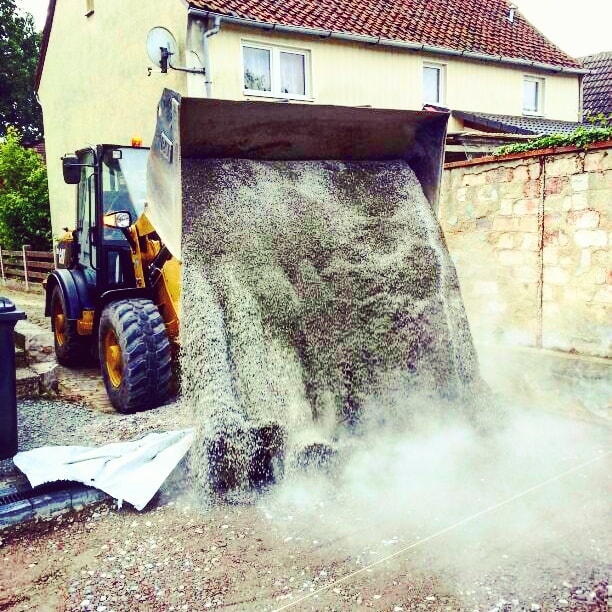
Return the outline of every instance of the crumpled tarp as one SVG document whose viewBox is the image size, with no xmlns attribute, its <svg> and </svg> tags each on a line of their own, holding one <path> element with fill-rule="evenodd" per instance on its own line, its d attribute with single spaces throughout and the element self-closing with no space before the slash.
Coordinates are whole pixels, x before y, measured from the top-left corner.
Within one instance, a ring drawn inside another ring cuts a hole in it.
<svg viewBox="0 0 612 612">
<path fill-rule="evenodd" d="M 61 480 L 75 481 L 100 489 L 120 501 L 127 501 L 138 510 L 142 510 L 155 494 L 168 476 L 187 452 L 192 444 L 194 435 L 193 430 L 184 430 L 150 434 L 136 441 L 113 443 L 100 447 L 68 446 L 44 447 L 18 453 L 14 458 L 14 463 L 27 477 L 33 487 L 49 482 Z"/>
</svg>

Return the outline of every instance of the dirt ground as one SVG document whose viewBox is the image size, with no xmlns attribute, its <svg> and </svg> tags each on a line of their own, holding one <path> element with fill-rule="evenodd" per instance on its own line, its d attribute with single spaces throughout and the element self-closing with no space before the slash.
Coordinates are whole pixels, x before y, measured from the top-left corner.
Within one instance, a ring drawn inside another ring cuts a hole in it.
<svg viewBox="0 0 612 612">
<path fill-rule="evenodd" d="M 242 497 L 211 499 L 196 498 L 179 472 L 143 512 L 109 503 L 43 523 L 0 531 L 0 610 L 203 610 L 221 608 L 240 610 L 358 610 L 497 611 L 608 610 L 611 541 L 609 526 L 609 430 L 597 424 L 526 415 L 492 441 L 450 431 L 421 433 L 412 445 L 389 443 L 389 452 L 374 452 L 353 463 L 357 477 L 346 469 L 325 476 L 311 475 Z M 20 304 L 34 323 L 42 314 L 41 298 L 16 291 L 0 291 Z M 92 402 L 85 409 L 105 420 L 104 431 L 122 428 L 126 418 Z M 137 415 L 130 417 L 131 434 L 138 425 Z"/>
</svg>

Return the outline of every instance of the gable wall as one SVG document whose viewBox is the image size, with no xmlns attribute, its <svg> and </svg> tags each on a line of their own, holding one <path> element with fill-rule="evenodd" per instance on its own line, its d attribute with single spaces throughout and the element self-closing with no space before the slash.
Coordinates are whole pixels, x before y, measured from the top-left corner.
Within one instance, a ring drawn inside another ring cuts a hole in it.
<svg viewBox="0 0 612 612">
<path fill-rule="evenodd" d="M 92 143 L 108 143 L 129 144 L 133 136 L 141 136 L 145 145 L 150 143 L 155 125 L 156 107 L 164 87 L 171 87 L 180 91 L 185 90 L 185 77 L 180 73 L 147 76 L 147 67 L 151 64 L 146 51 L 146 36 L 152 27 L 160 25 L 169 28 L 179 39 L 179 32 L 186 30 L 187 12 L 180 1 L 148 0 L 144 2 L 130 2 L 128 11 L 125 0 L 98 0 L 94 3 L 95 11 L 89 18 L 85 16 L 85 0 L 58 0 L 39 88 L 39 95 L 43 109 L 53 232 L 56 237 L 64 226 L 74 227 L 75 187 L 63 183 L 60 159 L 62 155 Z"/>
</svg>

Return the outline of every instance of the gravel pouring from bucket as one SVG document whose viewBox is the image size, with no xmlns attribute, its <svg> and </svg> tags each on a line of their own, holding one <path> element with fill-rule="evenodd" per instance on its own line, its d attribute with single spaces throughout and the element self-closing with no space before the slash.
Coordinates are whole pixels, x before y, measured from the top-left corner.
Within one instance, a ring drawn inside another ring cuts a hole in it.
<svg viewBox="0 0 612 612">
<path fill-rule="evenodd" d="M 435 217 L 447 116 L 436 113 L 186 99 L 166 91 L 161 103 L 156 137 L 149 164 L 155 185 L 149 196 L 149 215 L 157 228 L 180 215 L 180 224 L 166 223 L 159 233 L 182 263 L 181 365 L 183 398 L 193 406 L 198 428 L 193 455 L 195 477 L 203 486 L 225 490 L 255 486 L 296 468 L 321 464 L 334 455 L 332 442 L 343 429 L 392 423 L 407 417 L 392 396 L 414 392 L 460 398 L 478 378 L 476 359 L 453 265 Z"/>
</svg>

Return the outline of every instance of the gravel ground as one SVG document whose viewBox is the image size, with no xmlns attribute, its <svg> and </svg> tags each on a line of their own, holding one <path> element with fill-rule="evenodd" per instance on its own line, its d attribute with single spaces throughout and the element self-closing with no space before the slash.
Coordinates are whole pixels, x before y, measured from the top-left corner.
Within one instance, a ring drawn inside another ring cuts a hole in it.
<svg viewBox="0 0 612 612">
<path fill-rule="evenodd" d="M 50 445 L 100 445 L 139 438 L 151 432 L 183 429 L 191 426 L 191 411 L 179 402 L 173 402 L 153 410 L 127 415 L 99 411 L 85 403 L 65 401 L 60 399 L 18 400 L 19 438 L 19 450 L 25 450 Z"/>
<path fill-rule="evenodd" d="M 49 522 L 12 528 L 0 533 L 0 610 L 95 610 L 99 612 L 143 610 L 201 610 L 223 608 L 242 610 L 343 610 L 366 609 L 401 611 L 529 611 L 576 610 L 596 612 L 608 611 L 611 539 L 609 527 L 609 428 L 555 417 L 522 413 L 488 439 L 454 429 L 429 430 L 374 442 L 367 453 L 353 458 L 342 470 L 329 476 L 305 475 L 303 481 L 287 482 L 243 498 L 194 499 L 188 487 L 189 475 L 181 464 L 162 491 L 142 513 L 108 503 Z M 97 444 L 140 437 L 148 432 L 182 428 L 191 424 L 191 409 L 178 403 L 132 415 L 120 415 L 90 405 L 54 399 L 19 401 L 21 449 L 47 444 Z"/>
</svg>

